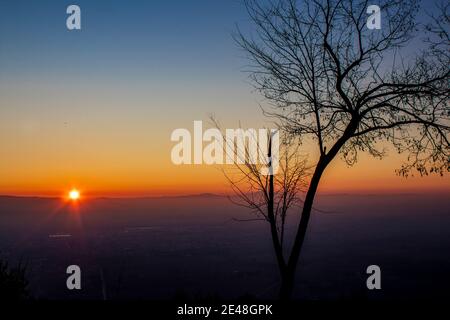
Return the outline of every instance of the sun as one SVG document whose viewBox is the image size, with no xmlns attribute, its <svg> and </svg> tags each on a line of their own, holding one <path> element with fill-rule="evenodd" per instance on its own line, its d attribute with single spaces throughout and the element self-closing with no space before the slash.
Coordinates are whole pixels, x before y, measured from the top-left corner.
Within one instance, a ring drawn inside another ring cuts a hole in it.
<svg viewBox="0 0 450 320">
<path fill-rule="evenodd" d="M 79 199 L 80 197 L 80 192 L 76 189 L 72 189 L 69 193 L 69 199 L 74 201 Z"/>
</svg>

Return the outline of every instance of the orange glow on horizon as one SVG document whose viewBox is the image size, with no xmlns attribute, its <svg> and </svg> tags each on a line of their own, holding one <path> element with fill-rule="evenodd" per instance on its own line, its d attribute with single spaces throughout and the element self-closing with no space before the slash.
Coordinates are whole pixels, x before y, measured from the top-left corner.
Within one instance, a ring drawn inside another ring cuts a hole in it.
<svg viewBox="0 0 450 320">
<path fill-rule="evenodd" d="M 90 158 L 88 154 L 75 165 L 69 167 L 70 157 L 52 157 L 44 163 L 28 162 L 1 173 L 0 186 L 0 195 L 56 197 L 75 203 L 97 197 L 133 197 L 187 195 L 206 193 L 225 194 L 233 194 L 229 184 L 221 170 L 231 170 L 233 166 L 196 166 L 192 165 L 176 166 L 169 161 L 170 149 L 162 149 L 149 163 L 150 155 L 145 155 L 147 151 L 131 153 L 129 158 L 116 157 L 114 161 L 104 159 L 102 152 L 98 152 L 95 157 Z M 339 159 L 335 159 L 327 169 L 319 186 L 319 193 L 394 193 L 450 192 L 450 176 L 434 176 L 404 178 L 396 175 L 394 170 L 400 166 L 402 158 L 392 154 L 381 161 L 362 154 L 355 166 L 349 167 Z M 69 194 L 73 189 L 79 192 L 78 200 L 73 199 Z M 133 157 L 142 153 L 143 157 Z M 84 153 L 79 151 L 77 157 Z M 3 160 L 0 157 L 0 167 Z"/>
</svg>

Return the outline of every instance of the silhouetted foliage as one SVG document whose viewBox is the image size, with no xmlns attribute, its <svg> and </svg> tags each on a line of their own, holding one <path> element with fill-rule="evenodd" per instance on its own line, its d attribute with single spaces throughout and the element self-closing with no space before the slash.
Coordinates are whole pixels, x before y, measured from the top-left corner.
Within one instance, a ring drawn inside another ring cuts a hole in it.
<svg viewBox="0 0 450 320">
<path fill-rule="evenodd" d="M 14 267 L 10 267 L 8 263 L 4 260 L 0 258 L 0 301 L 13 301 L 29 299 L 30 297 L 28 290 L 28 281 L 26 276 L 27 267 L 21 263 Z"/>
<path fill-rule="evenodd" d="M 308 185 L 307 181 L 310 177 L 310 171 L 307 165 L 307 157 L 299 152 L 299 144 L 298 140 L 282 133 L 281 144 L 278 132 L 267 133 L 267 141 L 258 141 L 257 154 L 267 154 L 256 162 L 250 161 L 251 149 L 245 140 L 244 136 L 240 137 L 243 141 L 228 142 L 225 138 L 223 146 L 227 157 L 237 160 L 232 168 L 223 172 L 229 182 L 234 193 L 229 199 L 236 204 L 250 209 L 257 217 L 250 219 L 234 219 L 238 221 L 264 221 L 269 224 L 273 247 L 281 279 L 285 276 L 287 265 L 285 254 L 287 250 L 286 239 L 286 224 L 288 213 L 297 207 L 301 207 L 303 201 L 302 197 Z M 239 143 L 245 147 L 242 153 L 237 149 L 232 144 Z M 215 119 L 210 118 L 219 130 L 220 126 Z M 266 149 L 261 145 L 266 143 Z M 256 135 L 252 139 L 256 142 Z M 228 150 L 232 150 L 231 154 Z"/>
<path fill-rule="evenodd" d="M 450 170 L 450 151 L 449 68 L 450 62 L 448 28 L 448 5 L 441 6 L 442 14 L 431 19 L 428 25 L 422 26 L 417 22 L 416 15 L 419 9 L 419 0 L 381 0 L 377 2 L 382 14 L 382 25 L 380 31 L 367 28 L 367 7 L 373 3 L 367 0 L 317 0 L 299 1 L 291 0 L 265 1 L 247 0 L 245 5 L 256 30 L 255 34 L 245 35 L 239 31 L 235 40 L 248 55 L 250 75 L 254 85 L 272 107 L 267 114 L 278 119 L 281 127 L 290 134 L 314 141 L 319 155 L 304 201 L 299 225 L 283 279 L 280 296 L 287 300 L 292 294 L 295 272 L 304 240 L 316 192 L 324 171 L 337 155 L 341 155 L 348 165 L 354 165 L 360 152 L 366 152 L 379 159 L 386 155 L 383 142 L 390 142 L 396 151 L 407 154 L 407 161 L 397 172 L 404 177 L 416 172 L 422 175 L 434 173 L 442 175 Z"/>
</svg>

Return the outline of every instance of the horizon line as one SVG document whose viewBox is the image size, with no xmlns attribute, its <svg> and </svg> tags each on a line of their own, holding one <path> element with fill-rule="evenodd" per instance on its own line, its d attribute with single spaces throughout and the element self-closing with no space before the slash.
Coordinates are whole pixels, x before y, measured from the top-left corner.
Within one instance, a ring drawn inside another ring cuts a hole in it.
<svg viewBox="0 0 450 320">
<path fill-rule="evenodd" d="M 439 195 L 448 193 L 450 190 L 441 189 L 437 190 L 399 190 L 371 191 L 367 190 L 355 191 L 318 191 L 316 196 L 403 196 L 425 194 L 429 195 L 432 194 Z M 204 193 L 176 194 L 154 195 L 114 195 L 110 196 L 106 195 L 84 195 L 82 199 L 127 199 L 131 200 L 146 199 L 183 198 L 208 197 L 221 197 L 223 198 L 237 196 L 233 194 L 223 193 L 212 193 L 206 192 Z M 0 198 L 12 198 L 45 199 L 59 199 L 64 198 L 64 196 L 50 195 L 29 195 L 7 194 L 0 194 Z"/>
</svg>

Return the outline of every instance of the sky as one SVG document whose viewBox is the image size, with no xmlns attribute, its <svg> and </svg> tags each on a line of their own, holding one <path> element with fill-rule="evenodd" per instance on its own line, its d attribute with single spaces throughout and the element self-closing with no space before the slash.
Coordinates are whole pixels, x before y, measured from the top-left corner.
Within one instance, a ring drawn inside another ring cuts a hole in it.
<svg viewBox="0 0 450 320">
<path fill-rule="evenodd" d="M 175 166 L 169 157 L 174 143 L 170 141 L 171 132 L 178 128 L 192 129 L 194 119 L 206 121 L 211 113 L 228 127 L 235 128 L 242 124 L 247 127 L 271 126 L 261 113 L 259 105 L 265 103 L 252 87 L 244 70 L 246 61 L 231 36 L 237 24 L 245 31 L 251 28 L 241 1 L 198 0 L 192 1 L 2 1 L 0 5 L 0 194 L 23 195 L 59 195 L 76 186 L 87 194 L 124 196 L 228 192 L 228 186 L 219 166 L 191 165 Z M 362 156 L 358 164 L 350 168 L 337 159 L 326 172 L 320 190 L 326 192 L 375 192 L 450 191 L 448 176 L 407 179 L 396 176 L 394 170 L 400 166 L 401 158 L 393 155 L 381 161 Z M 66 9 L 72 3 L 81 7 L 82 30 L 70 31 L 66 28 Z"/>
</svg>

